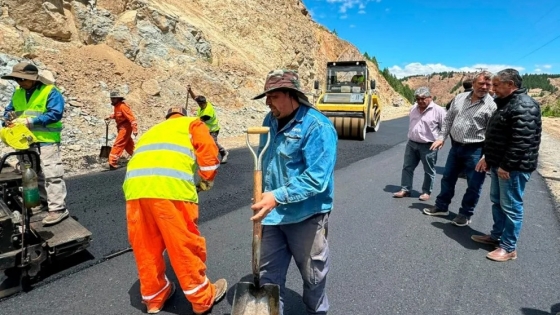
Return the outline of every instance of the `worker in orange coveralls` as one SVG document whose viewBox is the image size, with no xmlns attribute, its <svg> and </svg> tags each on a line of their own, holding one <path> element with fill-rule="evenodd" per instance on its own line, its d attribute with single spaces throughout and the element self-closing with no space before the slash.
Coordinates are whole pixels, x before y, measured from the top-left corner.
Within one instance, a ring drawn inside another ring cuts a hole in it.
<svg viewBox="0 0 560 315">
<path fill-rule="evenodd" d="M 110 93 L 111 103 L 114 108 L 114 113 L 106 118 L 104 119 L 107 121 L 111 119 L 115 119 L 117 126 L 118 134 L 115 140 L 109 156 L 109 170 L 114 170 L 118 169 L 118 161 L 125 149 L 128 154 L 132 156 L 134 149 L 134 142 L 130 135 L 137 136 L 138 132 L 136 119 L 129 106 L 124 101 L 124 97 L 118 92 L 114 91 Z"/>
<path fill-rule="evenodd" d="M 169 281 L 165 274 L 165 264 L 163 253 L 167 250 L 170 261 L 185 296 L 191 302 L 193 310 L 198 315 L 208 313 L 214 304 L 222 299 L 228 289 L 226 279 L 220 279 L 212 284 L 206 275 L 206 244 L 198 229 L 198 192 L 208 190 L 212 187 L 220 162 L 217 157 L 218 149 L 205 124 L 198 117 L 187 117 L 186 108 L 170 108 L 164 121 L 154 126 L 141 136 L 133 156 L 129 162 L 123 187 L 126 203 L 128 234 L 138 268 L 140 287 L 143 303 L 147 305 L 147 312 L 151 314 L 157 313 L 163 308 L 164 304 L 174 293 L 175 285 Z M 198 170 L 199 182 L 195 184 L 195 174 Z"/>
</svg>

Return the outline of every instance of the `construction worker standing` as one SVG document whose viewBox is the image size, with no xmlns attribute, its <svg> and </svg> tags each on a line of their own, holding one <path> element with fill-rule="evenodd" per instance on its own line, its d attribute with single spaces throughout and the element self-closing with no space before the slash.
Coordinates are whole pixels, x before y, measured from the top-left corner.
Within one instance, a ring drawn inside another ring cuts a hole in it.
<svg viewBox="0 0 560 315">
<path fill-rule="evenodd" d="M 51 82 L 43 83 L 38 68 L 34 65 L 26 62 L 22 62 L 15 65 L 11 73 L 0 78 L 7 80 L 14 80 L 19 86 L 15 91 L 10 102 L 5 108 L 4 117 L 5 121 L 10 121 L 17 123 L 25 124 L 38 140 L 28 149 L 37 152 L 40 156 L 40 166 L 41 170 L 38 175 L 38 182 L 41 199 L 47 201 L 48 214 L 41 222 L 46 225 L 56 224 L 69 216 L 65 201 L 67 193 L 65 182 L 63 178 L 64 172 L 60 149 L 62 124 L 61 120 L 64 112 L 64 97 Z M 15 114 L 16 118 L 12 120 L 11 114 Z M 41 206 L 39 210 L 43 210 Z"/>
<path fill-rule="evenodd" d="M 137 121 L 128 104 L 124 103 L 124 98 L 117 90 L 110 93 L 111 104 L 114 108 L 114 113 L 104 119 L 107 121 L 113 119 L 115 119 L 117 126 L 118 134 L 115 140 L 109 156 L 109 170 L 116 170 L 118 167 L 118 161 L 125 150 L 131 157 L 134 150 L 134 142 L 130 135 L 137 136 L 138 132 L 137 127 Z"/>
<path fill-rule="evenodd" d="M 183 117 L 187 115 L 186 108 L 172 108 L 167 113 L 166 120 L 154 126 L 139 138 L 136 150 L 128 165 L 123 188 L 126 200 L 128 235 L 138 267 L 141 294 L 148 313 L 157 313 L 163 308 L 164 304 L 173 294 L 175 287 L 166 277 L 163 253 L 166 249 L 173 268 L 185 296 L 192 304 L 193 311 L 198 315 L 207 313 L 225 294 L 227 287 L 226 279 L 221 279 L 212 284 L 206 276 L 206 244 L 197 227 L 198 215 L 198 191 L 205 191 L 211 188 L 219 166 L 218 150 L 205 124 L 196 117 Z M 197 167 L 201 181 L 195 184 L 195 174 Z"/>
<path fill-rule="evenodd" d="M 218 136 L 220 128 L 216 114 L 213 106 L 211 102 L 207 101 L 205 97 L 201 95 L 195 96 L 189 84 L 187 87 L 189 95 L 196 101 L 199 107 L 197 110 L 196 115 L 198 117 L 209 127 L 210 133 L 214 140 L 219 150 L 221 158 L 221 164 L 227 163 L 229 152 L 223 147 L 218 143 Z"/>
</svg>

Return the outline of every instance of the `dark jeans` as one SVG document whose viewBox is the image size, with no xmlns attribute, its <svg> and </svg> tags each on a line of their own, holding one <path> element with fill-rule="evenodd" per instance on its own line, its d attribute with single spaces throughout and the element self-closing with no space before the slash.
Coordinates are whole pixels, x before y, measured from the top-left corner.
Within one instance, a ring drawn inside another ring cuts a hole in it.
<svg viewBox="0 0 560 315">
<path fill-rule="evenodd" d="M 422 188 L 422 193 L 431 194 L 436 173 L 435 166 L 437 159 L 437 150 L 430 150 L 431 143 L 420 143 L 409 140 L 406 147 L 405 151 L 403 167 L 401 179 L 401 189 L 405 191 L 411 191 L 412 189 L 414 172 L 420 161 L 422 162 L 424 171 L 424 178 Z"/>
<path fill-rule="evenodd" d="M 484 181 L 486 176 L 486 172 L 477 172 L 475 168 L 482 155 L 482 147 L 474 145 L 465 145 L 452 141 L 452 146 L 447 159 L 443 176 L 441 183 L 441 191 L 436 200 L 435 206 L 441 210 L 447 211 L 450 203 L 455 194 L 455 186 L 458 179 L 458 175 L 464 170 L 466 175 L 468 187 L 463 197 L 459 213 L 468 217 L 472 216 L 479 199 Z"/>
</svg>

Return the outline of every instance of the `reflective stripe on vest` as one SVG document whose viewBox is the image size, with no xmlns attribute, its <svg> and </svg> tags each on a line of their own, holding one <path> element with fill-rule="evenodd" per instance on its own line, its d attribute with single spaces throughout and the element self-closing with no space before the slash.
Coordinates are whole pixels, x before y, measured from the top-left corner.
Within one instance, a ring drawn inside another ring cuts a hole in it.
<svg viewBox="0 0 560 315">
<path fill-rule="evenodd" d="M 189 129 L 192 122 L 198 119 L 194 117 L 181 117 L 167 120 L 156 125 L 141 136 L 132 157 L 127 166 L 127 171 L 123 187 L 126 201 L 144 198 L 149 198 L 198 202 L 198 198 L 194 181 L 194 175 L 196 171 L 196 159 Z"/>
<path fill-rule="evenodd" d="M 48 96 L 54 87 L 53 85 L 43 85 L 35 90 L 29 100 L 27 101 L 25 89 L 17 88 L 12 97 L 12 102 L 17 118 L 34 118 L 43 114 L 47 111 L 47 104 Z M 38 142 L 55 143 L 59 143 L 61 139 L 62 122 L 58 122 L 49 124 L 45 127 L 38 125 L 29 126 L 30 131 L 37 137 Z"/>
<path fill-rule="evenodd" d="M 215 111 L 211 102 L 207 101 L 206 106 L 202 111 L 200 107 L 199 107 L 197 111 L 197 117 L 209 116 L 210 118 L 209 120 L 205 121 L 205 123 L 211 132 L 214 132 L 219 130 L 220 129 Z"/>
</svg>

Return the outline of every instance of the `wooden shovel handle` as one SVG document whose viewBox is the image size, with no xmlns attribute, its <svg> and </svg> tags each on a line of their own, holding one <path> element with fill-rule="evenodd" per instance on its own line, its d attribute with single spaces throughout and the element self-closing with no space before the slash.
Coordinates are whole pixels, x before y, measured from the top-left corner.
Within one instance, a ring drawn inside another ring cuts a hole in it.
<svg viewBox="0 0 560 315">
<path fill-rule="evenodd" d="M 247 132 L 249 134 L 264 134 L 268 133 L 270 128 L 268 127 L 248 127 Z"/>
<path fill-rule="evenodd" d="M 260 263 L 261 247 L 262 229 L 262 225 L 260 221 L 253 221 L 253 232 L 252 255 L 252 269 L 254 278 L 255 286 L 259 287 L 259 275 Z M 263 171 L 259 170 L 254 171 L 254 176 L 253 203 L 256 203 L 262 200 L 262 172 Z"/>
</svg>

